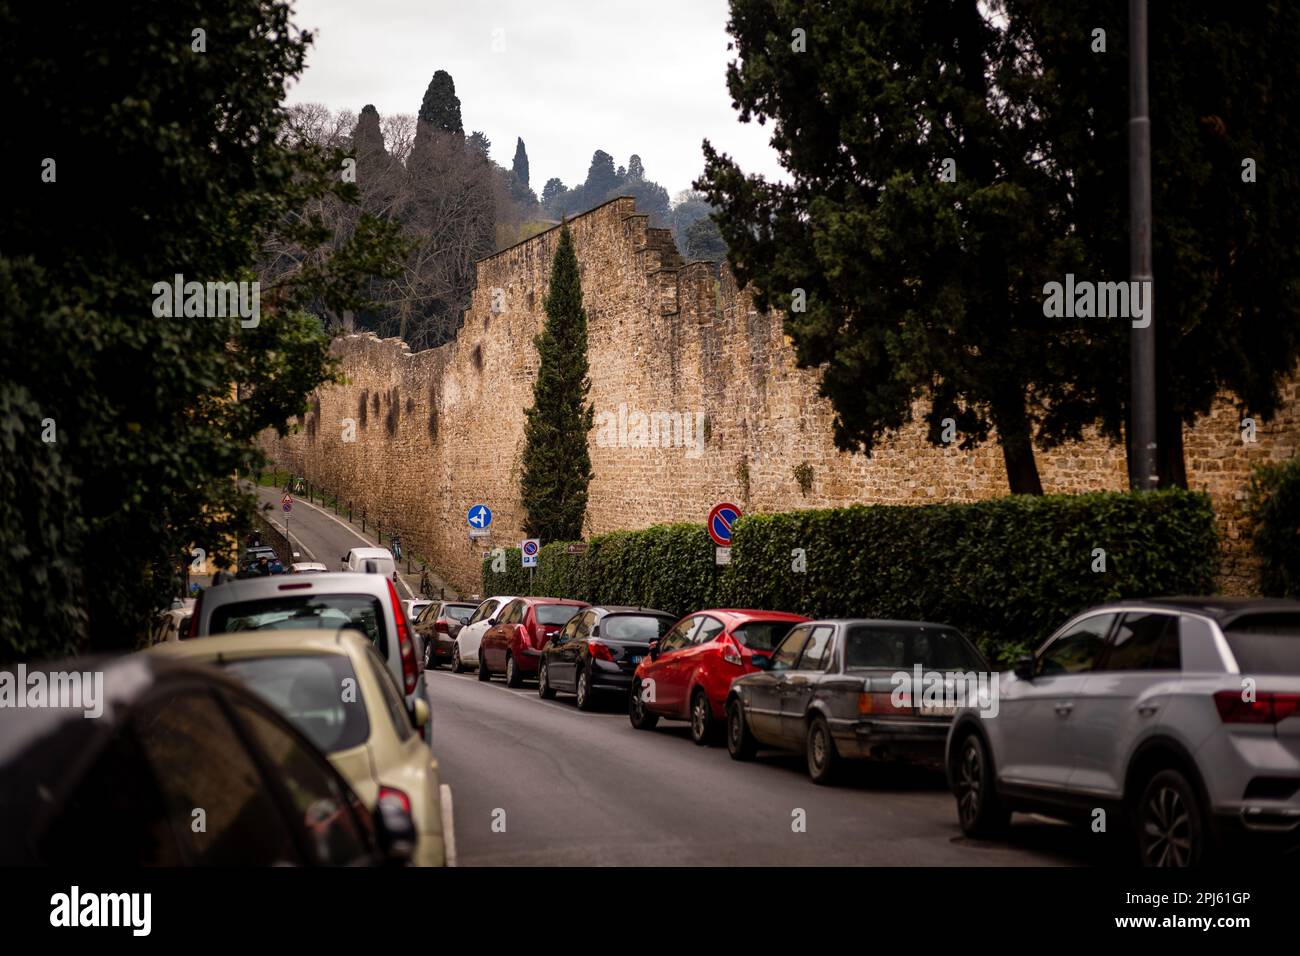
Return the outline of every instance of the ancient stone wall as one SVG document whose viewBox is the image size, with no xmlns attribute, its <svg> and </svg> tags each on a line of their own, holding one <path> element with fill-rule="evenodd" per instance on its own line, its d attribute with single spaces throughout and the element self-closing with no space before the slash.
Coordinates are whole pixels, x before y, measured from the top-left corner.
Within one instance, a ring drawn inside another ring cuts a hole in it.
<svg viewBox="0 0 1300 956">
<path fill-rule="evenodd" d="M 915 503 L 976 500 L 1007 493 L 1001 454 L 995 443 L 970 452 L 929 446 L 920 424 L 909 427 L 869 458 L 834 450 L 829 402 L 817 397 L 817 371 L 797 369 L 778 316 L 758 312 L 727 269 L 701 262 L 683 264 L 667 230 L 651 229 L 630 198 L 618 198 L 571 221 L 588 313 L 591 397 L 598 417 L 591 450 L 594 471 L 587 517 L 588 534 L 671 521 L 703 521 L 712 503 L 729 498 L 751 512 L 866 503 Z M 487 542 L 470 542 L 465 512 L 472 503 L 486 503 L 495 511 L 491 544 L 517 545 L 523 535 L 518 483 L 525 411 L 538 364 L 533 340 L 544 319 L 543 303 L 559 230 L 552 229 L 479 262 L 473 303 L 455 340 L 415 355 L 400 340 L 353 334 L 335 341 L 347 383 L 322 390 L 303 428 L 286 439 L 263 439 L 274 463 L 345 494 L 387 529 L 399 527 L 406 547 L 431 556 L 439 572 L 465 593 L 478 591 L 479 563 Z M 1239 417 L 1226 401 L 1186 437 L 1189 482 L 1213 496 L 1226 546 L 1223 589 L 1242 593 L 1253 586 L 1253 567 L 1241 537 L 1239 511 L 1251 465 L 1293 456 L 1300 431 L 1300 395 L 1292 382 L 1279 419 L 1260 427 L 1258 443 L 1242 443 Z M 1125 487 L 1124 449 L 1091 440 L 1038 455 L 1044 488 L 1049 494 Z M 356 421 L 356 441 L 343 441 L 347 418 Z"/>
</svg>

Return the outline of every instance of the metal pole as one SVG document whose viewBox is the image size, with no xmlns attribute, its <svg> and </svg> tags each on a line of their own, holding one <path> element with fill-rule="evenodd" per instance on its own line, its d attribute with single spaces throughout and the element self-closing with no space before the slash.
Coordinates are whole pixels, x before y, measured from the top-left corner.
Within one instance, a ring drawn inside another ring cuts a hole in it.
<svg viewBox="0 0 1300 956">
<path fill-rule="evenodd" d="M 1151 163 L 1148 72 L 1148 0 L 1129 0 L 1130 95 L 1129 148 L 1130 189 L 1130 257 L 1131 277 L 1143 295 L 1146 305 L 1145 327 L 1133 326 L 1130 333 L 1131 369 L 1130 436 L 1130 479 L 1134 490 L 1152 490 L 1157 486 L 1154 291 L 1152 256 Z"/>
</svg>

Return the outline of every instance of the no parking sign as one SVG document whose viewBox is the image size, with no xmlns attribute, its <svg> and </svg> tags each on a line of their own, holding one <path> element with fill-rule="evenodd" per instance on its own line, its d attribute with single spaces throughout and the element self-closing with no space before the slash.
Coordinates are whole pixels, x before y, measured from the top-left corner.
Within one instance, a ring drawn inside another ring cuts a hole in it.
<svg viewBox="0 0 1300 956">
<path fill-rule="evenodd" d="M 529 568 L 534 568 L 538 566 L 538 556 L 540 548 L 540 539 L 525 539 L 521 544 L 521 549 L 522 567 Z"/>
</svg>

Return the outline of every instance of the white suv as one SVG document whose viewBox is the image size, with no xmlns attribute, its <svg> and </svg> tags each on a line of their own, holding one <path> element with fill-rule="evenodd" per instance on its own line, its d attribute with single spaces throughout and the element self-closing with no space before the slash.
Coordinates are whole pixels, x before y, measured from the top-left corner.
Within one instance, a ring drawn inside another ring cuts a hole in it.
<svg viewBox="0 0 1300 956">
<path fill-rule="evenodd" d="M 1001 675 L 997 706 L 965 706 L 957 711 L 948 737 L 946 765 L 963 831 L 972 837 L 990 836 L 1005 827 L 1012 811 L 1031 811 L 1069 820 L 1097 821 L 1100 810 L 1130 824 L 1144 865 L 1193 866 L 1232 844 L 1250 843 L 1261 849 L 1294 849 L 1300 842 L 1300 601 L 1191 598 L 1122 602 L 1094 608 L 1076 615 L 1010 673 Z"/>
<path fill-rule="evenodd" d="M 320 573 L 316 574 L 252 578 L 215 585 L 201 592 L 192 616 L 190 638 L 235 632 L 347 627 L 357 629 L 370 638 L 407 698 L 408 708 L 414 713 L 419 672 L 413 631 L 391 580 L 385 576 L 363 573 Z"/>
<path fill-rule="evenodd" d="M 458 632 L 453 645 L 452 672 L 459 673 L 465 671 L 469 665 L 479 666 L 479 650 L 482 639 L 487 630 L 494 624 L 496 616 L 505 605 L 516 598 L 512 596 L 492 596 L 483 601 Z"/>
</svg>

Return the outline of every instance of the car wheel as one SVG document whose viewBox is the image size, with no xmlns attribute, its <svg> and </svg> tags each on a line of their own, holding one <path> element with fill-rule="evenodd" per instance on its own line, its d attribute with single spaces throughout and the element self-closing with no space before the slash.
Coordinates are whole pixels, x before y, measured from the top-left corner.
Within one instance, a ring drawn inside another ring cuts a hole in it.
<svg viewBox="0 0 1300 956">
<path fill-rule="evenodd" d="M 971 732 L 963 739 L 957 752 L 957 764 L 953 775 L 959 822 L 964 833 L 969 837 L 982 838 L 996 835 L 1006 828 L 1010 820 L 1010 812 L 1003 807 L 997 793 L 992 764 L 986 745 L 978 734 Z"/>
<path fill-rule="evenodd" d="M 809 725 L 806 738 L 806 756 L 809 775 L 815 784 L 826 785 L 834 783 L 841 769 L 842 759 L 838 753 L 827 723 L 824 717 L 816 715 Z"/>
<path fill-rule="evenodd" d="M 426 644 L 424 650 L 424 666 L 426 670 L 431 668 L 433 666 L 437 666 L 432 664 L 432 644 Z"/>
<path fill-rule="evenodd" d="M 479 681 L 487 682 L 491 680 L 491 673 L 487 666 L 486 659 L 481 647 L 478 657 L 478 665 L 477 676 Z"/>
<path fill-rule="evenodd" d="M 1141 865 L 1155 867 L 1189 867 L 1201 863 L 1206 855 L 1207 839 L 1204 814 L 1196 791 L 1184 775 L 1177 770 L 1168 769 L 1155 773 L 1144 789 L 1135 816 Z"/>
<path fill-rule="evenodd" d="M 649 712 L 642 697 L 642 685 L 639 680 L 634 682 L 629 695 L 629 715 L 632 726 L 640 730 L 651 730 L 658 724 L 659 717 Z"/>
<path fill-rule="evenodd" d="M 508 654 L 506 660 L 506 665 L 505 678 L 507 686 L 514 688 L 522 687 L 522 676 L 517 666 L 513 655 Z"/>
<path fill-rule="evenodd" d="M 730 756 L 735 760 L 748 761 L 755 757 L 758 749 L 756 741 L 748 727 L 740 700 L 733 697 L 727 706 L 727 743 Z"/>
<path fill-rule="evenodd" d="M 711 742 L 716 734 L 715 722 L 712 715 L 711 706 L 706 693 L 701 689 L 697 689 L 692 698 L 690 716 L 691 735 L 692 739 L 697 745 L 704 746 Z"/>
<path fill-rule="evenodd" d="M 541 699 L 554 699 L 556 696 L 556 691 L 550 686 L 548 676 L 548 667 L 546 659 L 544 657 L 539 666 L 538 683 L 538 694 Z"/>
<path fill-rule="evenodd" d="M 594 708 L 594 697 L 590 684 L 590 672 L 584 668 L 580 670 L 576 687 L 576 703 L 579 710 L 590 711 Z"/>
<path fill-rule="evenodd" d="M 466 669 L 461 659 L 458 644 L 454 644 L 451 667 L 452 672 L 458 674 L 463 673 Z"/>
</svg>

